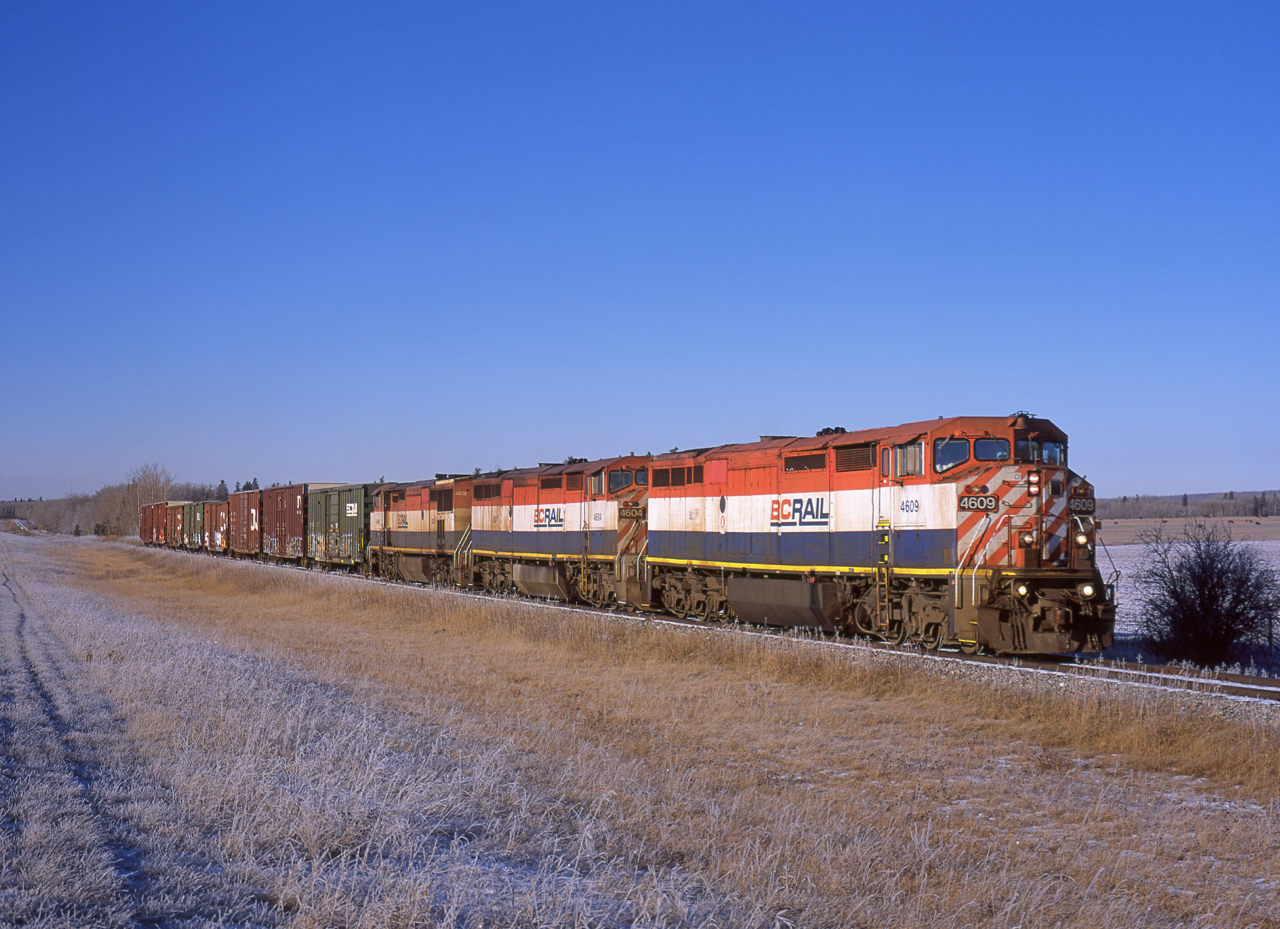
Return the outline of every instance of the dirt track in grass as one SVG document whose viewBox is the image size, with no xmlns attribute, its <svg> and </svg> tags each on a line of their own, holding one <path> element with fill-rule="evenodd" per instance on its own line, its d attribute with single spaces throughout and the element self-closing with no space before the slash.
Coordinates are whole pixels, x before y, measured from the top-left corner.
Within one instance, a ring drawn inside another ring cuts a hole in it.
<svg viewBox="0 0 1280 929">
<path fill-rule="evenodd" d="M 6 671 L 17 694 L 27 665 L 61 664 L 43 679 L 74 690 L 103 716 L 52 715 L 33 684 L 26 719 L 51 733 L 36 753 L 67 774 L 107 872 L 101 884 L 63 895 L 67 913 L 153 913 L 152 925 L 258 920 L 286 925 L 1153 926 L 1280 926 L 1276 729 L 1246 713 L 1198 715 L 1151 692 L 1120 700 L 1083 692 L 1046 696 L 856 659 L 836 661 L 734 636 L 696 636 L 531 607 L 113 545 L 6 536 L 4 571 L 22 591 L 24 632 L 6 618 Z M 24 838 L 29 813 L 5 797 L 5 863 L 32 858 L 4 891 L 40 895 L 35 847 Z M 60 733 L 71 718 L 121 747 L 100 749 L 90 768 L 119 794 L 113 806 L 77 780 L 76 741 Z M 55 659 L 22 661 L 35 615 Z M 177 897 L 194 874 L 214 883 Z"/>
<path fill-rule="evenodd" d="M 0 919 L 11 925 L 133 926 L 221 913 L 241 924 L 272 922 L 270 910 L 192 841 L 192 825 L 170 797 L 170 787 L 138 761 L 134 743 L 111 701 L 87 672 L 88 654 L 74 654 L 44 611 L 32 605 L 5 544 L 0 542 L 0 756 L 0 789 L 3 793 L 3 820 L 0 824 Z"/>
</svg>

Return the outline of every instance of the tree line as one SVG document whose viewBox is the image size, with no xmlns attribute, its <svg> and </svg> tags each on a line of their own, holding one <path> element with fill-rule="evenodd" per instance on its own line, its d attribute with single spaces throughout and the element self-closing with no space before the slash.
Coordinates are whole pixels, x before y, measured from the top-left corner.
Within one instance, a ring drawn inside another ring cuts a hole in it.
<svg viewBox="0 0 1280 929">
<path fill-rule="evenodd" d="M 1097 502 L 1097 517 L 1105 519 L 1146 518 L 1213 517 L 1260 518 L 1270 516 L 1280 516 L 1280 491 L 1238 493 L 1231 491 L 1222 494 L 1178 495 L 1159 496 L 1147 495 L 1124 496 L 1117 498 L 1099 498 Z"/>
<path fill-rule="evenodd" d="M 35 529 L 74 535 L 127 536 L 138 534 L 141 505 L 164 500 L 226 500 L 230 496 L 225 480 L 216 484 L 179 482 L 171 472 L 157 464 L 146 464 L 132 470 L 125 482 L 105 486 L 91 494 L 70 494 L 60 499 L 10 502 L 2 505 L 9 518 L 22 519 Z"/>
</svg>

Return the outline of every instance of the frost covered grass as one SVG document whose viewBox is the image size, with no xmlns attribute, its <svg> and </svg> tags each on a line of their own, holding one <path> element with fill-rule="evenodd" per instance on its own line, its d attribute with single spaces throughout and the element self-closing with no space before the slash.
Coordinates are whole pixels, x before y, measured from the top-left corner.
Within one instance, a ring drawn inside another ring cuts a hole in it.
<svg viewBox="0 0 1280 929">
<path fill-rule="evenodd" d="M 1055 693 L 951 676 L 928 663 L 757 637 L 679 631 L 647 623 L 122 546 L 18 540 L 33 597 L 85 675 L 106 695 L 154 777 L 169 787 L 209 859 L 258 890 L 274 921 L 290 925 L 1105 926 L 1243 926 L 1277 924 L 1280 734 L 1265 714 L 1194 712 L 1170 696 L 1144 690 L 1122 697 L 1072 684 Z"/>
</svg>

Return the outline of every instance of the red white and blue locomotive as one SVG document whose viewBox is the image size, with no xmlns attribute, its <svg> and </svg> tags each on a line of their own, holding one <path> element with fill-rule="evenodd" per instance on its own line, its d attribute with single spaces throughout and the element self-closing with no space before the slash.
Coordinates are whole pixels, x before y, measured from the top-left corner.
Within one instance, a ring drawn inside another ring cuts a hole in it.
<svg viewBox="0 0 1280 929">
<path fill-rule="evenodd" d="M 856 432 L 828 428 L 813 438 L 763 437 L 759 442 L 471 475 L 447 475 L 409 484 L 301 485 L 232 495 L 227 551 L 236 556 L 281 558 L 419 582 L 440 583 L 699 618 L 865 635 L 900 642 L 1012 654 L 1096 653 L 1112 643 L 1115 588 L 1104 582 L 1095 563 L 1094 488 L 1067 466 L 1067 436 L 1047 420 L 1020 413 L 1007 417 L 957 417 Z M 257 527 L 267 494 L 285 495 L 300 515 L 272 552 L 236 526 L 238 518 Z M 146 528 L 165 524 L 164 510 L 143 514 L 144 541 L 164 543 Z M 169 543 L 201 549 L 188 534 Z"/>
</svg>

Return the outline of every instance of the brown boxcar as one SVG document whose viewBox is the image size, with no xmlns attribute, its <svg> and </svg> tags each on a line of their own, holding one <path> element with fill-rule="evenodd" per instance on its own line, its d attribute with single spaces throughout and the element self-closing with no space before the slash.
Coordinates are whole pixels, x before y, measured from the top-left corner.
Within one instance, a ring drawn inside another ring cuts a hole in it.
<svg viewBox="0 0 1280 929">
<path fill-rule="evenodd" d="M 204 539 L 204 549 L 211 552 L 220 553 L 227 551 L 229 540 L 229 514 L 230 504 L 226 501 L 212 501 L 204 503 L 204 519 L 203 523 Z"/>
<path fill-rule="evenodd" d="M 166 547 L 179 548 L 183 547 L 184 516 L 186 507 L 190 505 L 190 501 L 171 501 L 166 503 L 165 517 L 166 521 L 165 540 Z"/>
<path fill-rule="evenodd" d="M 261 518 L 262 494 L 260 490 L 255 489 L 236 492 L 230 495 L 229 508 L 229 550 L 234 556 L 257 558 L 262 552 L 262 522 Z"/>
<path fill-rule="evenodd" d="M 309 490 L 344 486 L 338 483 L 301 483 L 268 488 L 262 491 L 262 553 L 272 559 L 304 561 L 308 559 L 307 532 L 307 507 Z"/>
<path fill-rule="evenodd" d="M 145 545 L 164 545 L 166 538 L 168 501 L 161 501 L 142 505 L 140 519 L 140 537 Z"/>
</svg>

